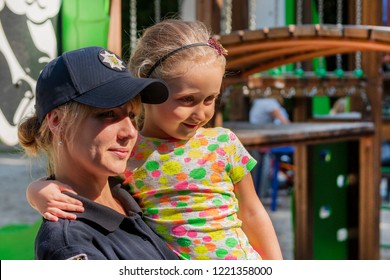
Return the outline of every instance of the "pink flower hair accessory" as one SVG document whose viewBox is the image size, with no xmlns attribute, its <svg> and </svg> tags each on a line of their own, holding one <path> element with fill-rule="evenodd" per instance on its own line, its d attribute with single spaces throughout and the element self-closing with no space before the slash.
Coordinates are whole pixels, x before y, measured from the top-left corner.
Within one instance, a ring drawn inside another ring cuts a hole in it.
<svg viewBox="0 0 390 280">
<path fill-rule="evenodd" d="M 214 38 L 212 37 L 211 36 L 208 40 L 208 45 L 216 50 L 219 55 L 224 55 L 225 57 L 228 53 L 228 51 L 223 47 L 221 43 Z"/>
</svg>

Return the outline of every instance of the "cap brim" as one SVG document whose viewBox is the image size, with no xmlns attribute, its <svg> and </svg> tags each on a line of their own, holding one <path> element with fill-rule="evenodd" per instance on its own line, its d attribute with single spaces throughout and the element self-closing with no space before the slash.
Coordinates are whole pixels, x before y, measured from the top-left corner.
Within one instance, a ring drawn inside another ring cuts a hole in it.
<svg viewBox="0 0 390 280">
<path fill-rule="evenodd" d="M 154 104 L 159 104 L 165 102 L 168 98 L 169 94 L 169 90 L 167 86 L 163 81 L 155 79 L 148 79 L 127 77 L 123 77 L 109 82 L 97 88 L 91 90 L 78 97 L 74 98 L 74 100 L 80 103 L 94 107 L 101 108 L 113 108 L 121 105 L 132 99 L 139 94 L 141 95 L 141 100 L 143 103 Z"/>
</svg>

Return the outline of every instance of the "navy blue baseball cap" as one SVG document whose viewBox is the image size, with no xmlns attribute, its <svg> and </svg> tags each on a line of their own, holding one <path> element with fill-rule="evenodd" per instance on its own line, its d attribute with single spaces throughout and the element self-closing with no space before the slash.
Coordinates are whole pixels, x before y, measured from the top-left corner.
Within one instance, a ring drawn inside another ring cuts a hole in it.
<svg viewBox="0 0 390 280">
<path fill-rule="evenodd" d="M 169 94 L 169 90 L 165 82 L 159 79 L 143 78 L 136 78 L 131 75 L 127 68 L 125 63 L 116 55 L 112 52 L 101 47 L 88 47 L 64 53 L 47 64 L 42 71 L 37 81 L 36 90 L 36 103 L 35 107 L 39 122 L 42 123 L 47 113 L 55 108 L 72 100 L 87 105 L 98 108 L 113 108 L 123 104 L 140 94 L 143 103 L 156 104 L 160 104 L 167 100 Z"/>
</svg>

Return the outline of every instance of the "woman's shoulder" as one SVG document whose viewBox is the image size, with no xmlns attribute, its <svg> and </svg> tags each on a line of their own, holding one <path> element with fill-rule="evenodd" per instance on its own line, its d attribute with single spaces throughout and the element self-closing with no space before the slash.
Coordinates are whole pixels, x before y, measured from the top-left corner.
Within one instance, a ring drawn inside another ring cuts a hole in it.
<svg viewBox="0 0 390 280">
<path fill-rule="evenodd" d="M 61 260 L 70 259 L 74 260 L 93 259 L 105 259 L 106 257 L 93 245 L 98 235 L 85 223 L 81 220 L 72 220 L 60 219 L 56 222 L 52 222 L 44 220 L 38 233 L 35 242 L 35 253 L 37 259 L 50 260 Z"/>
<path fill-rule="evenodd" d="M 38 232 L 36 239 L 36 244 L 40 244 L 44 243 L 47 247 L 51 244 L 56 247 L 67 246 L 71 244 L 74 238 L 77 239 L 77 242 L 83 239 L 90 239 L 91 237 L 89 230 L 85 230 L 85 225 L 79 220 L 74 220 L 60 219 L 56 222 L 44 220 Z"/>
<path fill-rule="evenodd" d="M 46 240 L 53 239 L 58 239 L 62 234 L 64 230 L 69 222 L 68 220 L 60 218 L 57 222 L 55 222 L 49 221 L 44 219 L 39 230 L 37 234 L 37 239 L 41 238 Z"/>
<path fill-rule="evenodd" d="M 58 252 L 63 250 L 69 246 L 72 242 L 67 238 L 73 235 L 68 233 L 70 220 L 60 219 L 56 222 L 53 222 L 46 220 L 43 221 L 41 226 L 38 232 L 35 240 L 36 256 L 39 259 L 58 259 Z"/>
</svg>

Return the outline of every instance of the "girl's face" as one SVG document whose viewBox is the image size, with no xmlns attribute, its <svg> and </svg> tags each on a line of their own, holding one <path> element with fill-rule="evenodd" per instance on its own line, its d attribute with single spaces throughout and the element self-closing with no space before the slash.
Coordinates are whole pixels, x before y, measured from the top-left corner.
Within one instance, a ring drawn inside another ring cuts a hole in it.
<svg viewBox="0 0 390 280">
<path fill-rule="evenodd" d="M 139 109 L 135 110 L 130 103 L 118 107 L 110 109 L 94 109 L 92 113 L 87 116 L 76 129 L 75 140 L 73 144 L 66 145 L 65 154 L 72 164 L 73 161 L 73 167 L 78 174 L 93 174 L 97 177 L 113 176 L 124 172 L 128 158 L 137 138 L 137 131 L 134 119 Z"/>
<path fill-rule="evenodd" d="M 200 127 L 204 126 L 213 116 L 215 111 L 215 101 L 220 93 L 220 90 L 224 74 L 224 70 L 219 64 L 215 63 L 210 65 L 198 65 L 187 70 L 184 75 L 166 81 L 170 89 L 170 94 L 167 101 L 161 104 L 155 105 L 145 104 L 145 120 L 143 128 L 140 133 L 144 136 L 165 139 L 173 138 L 178 139 L 188 139 L 192 137 Z"/>
</svg>

